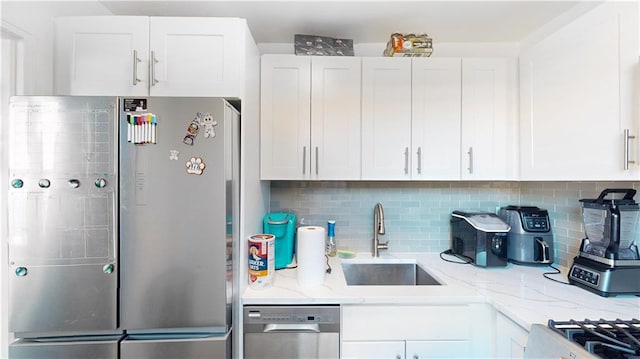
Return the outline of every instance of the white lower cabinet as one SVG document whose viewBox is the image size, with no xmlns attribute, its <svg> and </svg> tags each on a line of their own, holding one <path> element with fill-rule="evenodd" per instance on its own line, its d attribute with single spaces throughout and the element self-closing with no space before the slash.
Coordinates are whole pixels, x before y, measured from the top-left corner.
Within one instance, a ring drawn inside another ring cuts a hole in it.
<svg viewBox="0 0 640 359">
<path fill-rule="evenodd" d="M 495 321 L 495 311 L 491 305 L 484 303 L 451 304 L 408 305 L 343 305 L 342 310 L 342 329 L 341 358 L 356 358 L 360 359 L 381 358 L 405 358 L 409 359 L 420 358 L 483 358 L 494 357 Z"/>
<path fill-rule="evenodd" d="M 405 341 L 346 341 L 342 343 L 341 358 L 346 359 L 366 358 L 377 359 L 405 359 Z"/>
<path fill-rule="evenodd" d="M 405 351 L 407 359 L 440 358 L 469 358 L 474 357 L 474 353 L 471 352 L 470 340 L 425 340 L 423 341 L 406 341 Z"/>
<path fill-rule="evenodd" d="M 503 314 L 498 312 L 497 314 L 496 327 L 496 350 L 498 358 L 523 358 L 529 332 L 517 324 Z"/>
</svg>

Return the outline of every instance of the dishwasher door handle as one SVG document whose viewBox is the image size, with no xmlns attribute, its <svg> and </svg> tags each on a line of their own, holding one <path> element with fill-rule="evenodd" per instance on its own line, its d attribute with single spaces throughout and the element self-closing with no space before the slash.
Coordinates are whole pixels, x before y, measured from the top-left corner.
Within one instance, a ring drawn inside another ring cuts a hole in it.
<svg viewBox="0 0 640 359">
<path fill-rule="evenodd" d="M 267 324 L 263 331 L 264 333 L 283 332 L 299 332 L 316 333 L 320 333 L 319 324 Z"/>
</svg>

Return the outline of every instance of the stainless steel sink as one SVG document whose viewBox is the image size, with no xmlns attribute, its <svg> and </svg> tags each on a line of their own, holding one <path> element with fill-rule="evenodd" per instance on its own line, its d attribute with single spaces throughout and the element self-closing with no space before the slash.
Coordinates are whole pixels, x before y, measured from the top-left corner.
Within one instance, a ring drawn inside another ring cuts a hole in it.
<svg viewBox="0 0 640 359">
<path fill-rule="evenodd" d="M 403 285 L 407 286 L 424 285 L 440 285 L 442 284 L 428 273 L 416 263 L 354 263 L 342 262 L 342 268 L 347 284 L 351 286 L 364 285 Z"/>
</svg>

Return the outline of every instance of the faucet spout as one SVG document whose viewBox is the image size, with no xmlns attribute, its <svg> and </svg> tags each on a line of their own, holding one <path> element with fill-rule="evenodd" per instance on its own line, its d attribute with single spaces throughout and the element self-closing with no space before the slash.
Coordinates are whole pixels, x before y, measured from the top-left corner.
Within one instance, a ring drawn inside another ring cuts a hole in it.
<svg viewBox="0 0 640 359">
<path fill-rule="evenodd" d="M 373 214 L 373 230 L 372 249 L 372 253 L 373 257 L 379 257 L 379 252 L 382 248 L 382 250 L 389 248 L 387 243 L 380 243 L 379 239 L 379 235 L 385 235 L 384 212 L 383 207 L 381 203 L 377 203 L 374 207 Z"/>
</svg>

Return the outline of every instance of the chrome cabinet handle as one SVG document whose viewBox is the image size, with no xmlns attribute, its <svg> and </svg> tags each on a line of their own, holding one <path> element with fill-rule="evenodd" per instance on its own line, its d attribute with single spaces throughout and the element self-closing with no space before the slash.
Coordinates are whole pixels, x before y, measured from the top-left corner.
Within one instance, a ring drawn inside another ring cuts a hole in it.
<svg viewBox="0 0 640 359">
<path fill-rule="evenodd" d="M 469 147 L 469 151 L 467 153 L 469 157 L 469 165 L 468 170 L 470 174 L 473 174 L 473 148 L 471 147 Z"/>
<path fill-rule="evenodd" d="M 159 82 L 156 78 L 155 69 L 156 69 L 155 64 L 157 64 L 159 61 L 156 59 L 154 51 L 151 51 L 151 59 L 150 63 L 151 69 L 151 85 L 153 86 Z"/>
<path fill-rule="evenodd" d="M 137 85 L 137 83 L 142 81 L 142 80 L 138 78 L 138 63 L 142 61 L 138 56 L 137 51 L 138 50 L 133 50 L 133 86 Z"/>
<path fill-rule="evenodd" d="M 317 145 L 315 148 L 315 172 L 317 176 L 319 172 L 319 166 L 318 162 L 319 156 L 319 149 Z"/>
<path fill-rule="evenodd" d="M 302 174 L 305 175 L 306 173 L 306 146 L 303 146 L 303 153 Z"/>
<path fill-rule="evenodd" d="M 628 129 L 624 129 L 624 150 L 623 148 L 624 160 L 623 169 L 625 170 L 629 170 L 629 164 L 633 164 L 637 163 L 635 161 L 630 159 L 630 140 L 636 138 L 636 136 L 632 135 L 630 135 L 630 130 Z"/>
<path fill-rule="evenodd" d="M 408 161 L 409 163 L 409 151 L 408 147 L 405 147 L 404 156 L 405 154 L 405 162 L 404 171 L 405 175 L 408 174 L 409 166 Z"/>
<path fill-rule="evenodd" d="M 421 174 L 421 147 L 418 147 L 417 152 L 417 173 L 420 174 Z"/>
</svg>

